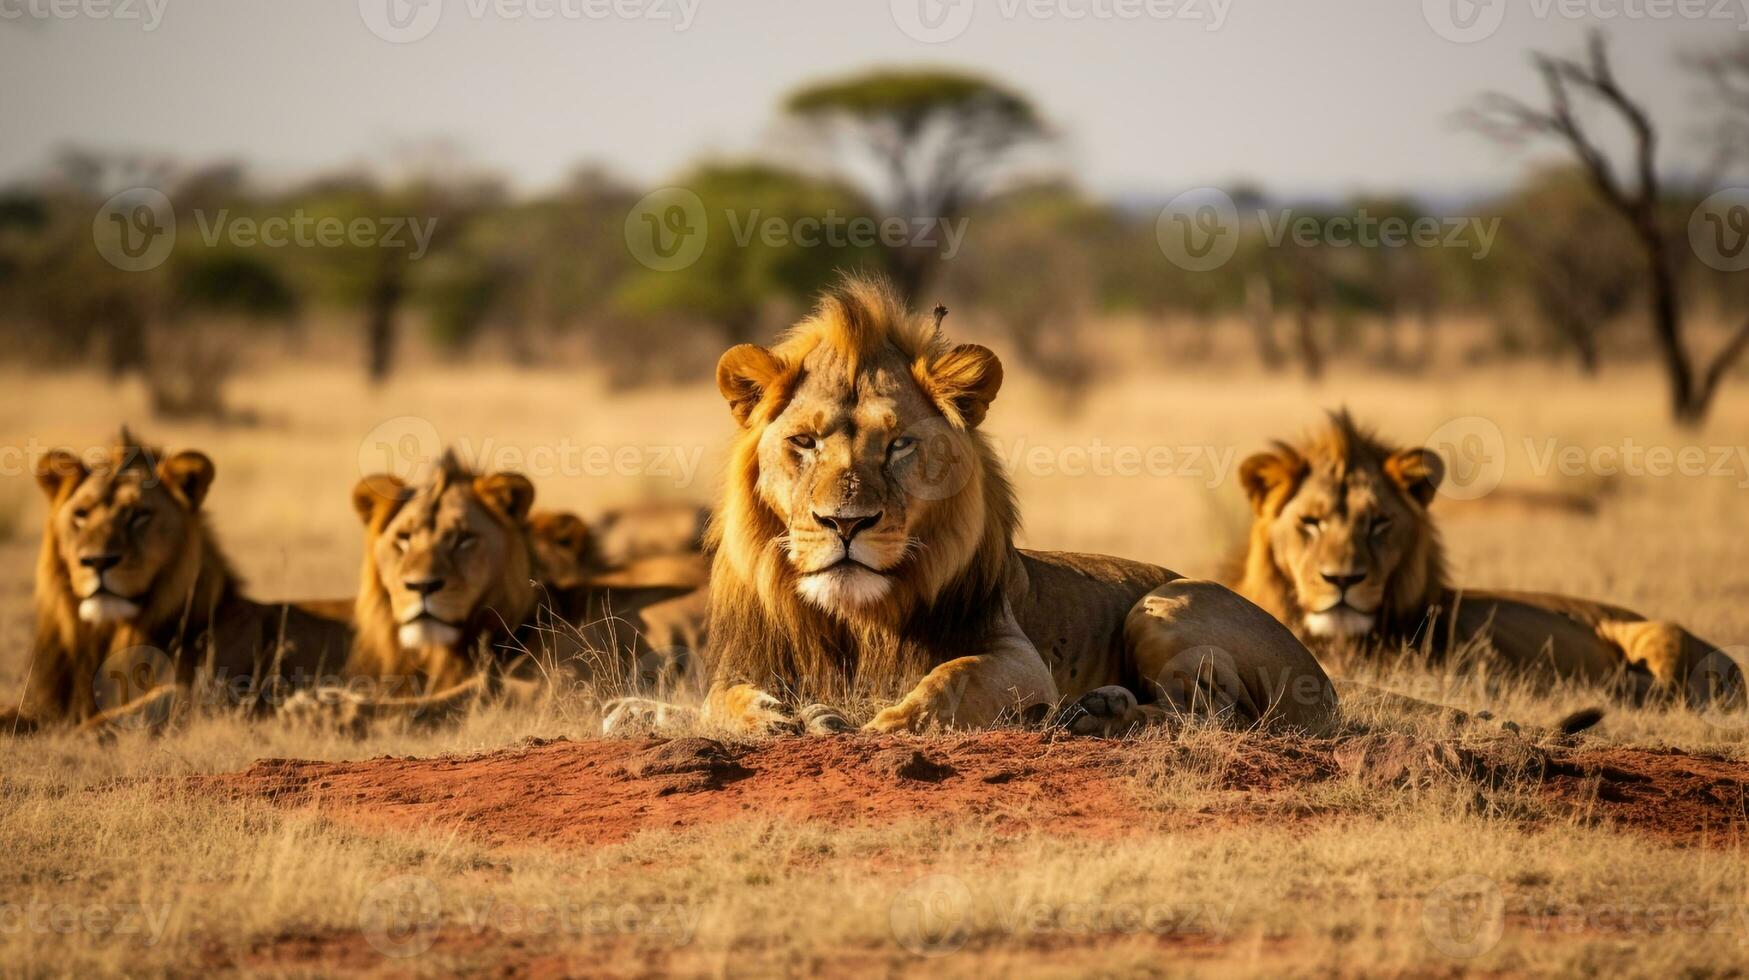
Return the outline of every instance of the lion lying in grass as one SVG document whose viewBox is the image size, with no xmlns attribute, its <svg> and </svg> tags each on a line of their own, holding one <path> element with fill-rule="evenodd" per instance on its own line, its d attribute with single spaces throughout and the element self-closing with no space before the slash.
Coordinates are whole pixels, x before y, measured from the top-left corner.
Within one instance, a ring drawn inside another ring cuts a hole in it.
<svg viewBox="0 0 1749 980">
<path fill-rule="evenodd" d="M 1428 512 L 1446 468 L 1431 449 L 1391 447 L 1356 425 L 1346 413 L 1335 413 L 1323 428 L 1294 445 L 1282 443 L 1243 462 L 1240 477 L 1255 512 L 1243 568 L 1235 587 L 1315 647 L 1340 655 L 1348 647 L 1417 648 L 1437 657 L 1472 648 L 1512 672 L 1624 686 L 1633 695 L 1685 696 L 1692 703 L 1742 699 L 1743 676 L 1732 660 L 1675 623 L 1653 620 L 1614 605 L 1558 595 L 1465 589 L 1450 583 L 1437 528 Z"/>
<path fill-rule="evenodd" d="M 1019 519 L 1009 482 L 981 426 L 1002 382 L 1002 365 L 985 347 L 948 344 L 930 322 L 908 313 L 884 284 L 849 278 L 773 349 L 744 345 L 726 352 L 718 367 L 718 384 L 741 428 L 732 449 L 724 497 L 711 531 L 710 647 L 715 676 L 703 710 L 708 721 L 744 731 L 845 729 L 844 715 L 820 702 L 863 694 L 898 698 L 866 724 L 872 731 L 915 731 L 935 726 L 985 728 L 1009 719 L 1038 719 L 1062 705 L 1064 722 L 1081 731 L 1118 731 L 1181 711 L 1207 712 L 1244 724 L 1269 723 L 1315 731 L 1331 724 L 1337 700 L 1328 678 L 1294 636 L 1260 609 L 1216 583 L 1192 581 L 1153 565 L 1100 556 L 1021 551 L 1013 542 Z M 628 699 L 610 706 L 606 728 L 672 717 L 672 706 Z"/>
<path fill-rule="evenodd" d="M 445 714 L 504 688 L 518 697 L 531 696 L 541 681 L 559 676 L 595 680 L 629 675 L 635 685 L 637 665 L 655 663 L 673 652 L 663 644 L 681 629 L 662 605 L 697 591 L 696 574 L 689 578 L 683 565 L 647 573 L 630 566 L 610 571 L 620 577 L 610 583 L 582 563 L 588 530 L 572 514 L 531 514 L 535 490 L 527 478 L 515 473 L 477 474 L 446 453 L 429 482 L 415 487 L 387 474 L 363 478 L 354 489 L 352 501 L 365 530 L 365 553 L 354 617 L 356 638 L 346 666 L 348 693 L 324 692 L 324 697 L 355 715 Z M 376 682 L 364 697 L 358 694 L 360 680 Z"/>
<path fill-rule="evenodd" d="M 89 463 L 61 450 L 42 458 L 35 475 L 49 502 L 35 585 L 36 625 L 23 704 L 0 718 L 0 731 L 16 732 L 90 722 L 108 711 L 123 711 L 161 686 L 189 687 L 200 673 L 210 681 L 202 689 L 224 697 L 226 705 L 270 705 L 290 687 L 337 675 L 352 643 L 348 624 L 298 604 L 258 602 L 248 599 L 200 511 L 216 474 L 212 462 L 200 452 L 184 451 L 171 456 L 145 446 L 124 429 L 105 459 Z"/>
</svg>

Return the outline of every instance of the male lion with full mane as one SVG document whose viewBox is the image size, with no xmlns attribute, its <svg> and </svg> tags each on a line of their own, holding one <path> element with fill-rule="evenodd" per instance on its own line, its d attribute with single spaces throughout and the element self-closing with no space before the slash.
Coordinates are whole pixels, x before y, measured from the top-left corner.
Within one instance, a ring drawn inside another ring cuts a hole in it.
<svg viewBox="0 0 1749 980">
<path fill-rule="evenodd" d="M 0 730 L 15 732 L 99 720 L 106 712 L 127 710 L 116 700 L 155 696 L 158 690 L 186 690 L 202 672 L 217 682 L 211 689 L 263 705 L 273 699 L 269 687 L 284 680 L 303 685 L 339 671 L 350 642 L 348 625 L 293 604 L 256 602 L 246 597 L 201 510 L 216 472 L 206 455 L 188 450 L 171 456 L 145 446 L 124 429 L 113 447 L 98 460 L 84 460 L 62 449 L 49 453 L 38 464 L 35 477 L 50 501 L 35 583 L 36 628 L 22 706 L 0 717 Z"/>
<path fill-rule="evenodd" d="M 1181 710 L 1207 711 L 1240 723 L 1269 722 L 1315 730 L 1331 723 L 1336 701 L 1330 682 L 1305 648 L 1269 615 L 1219 584 L 1187 580 L 1153 565 L 1102 556 L 1024 551 L 1013 545 L 1019 521 L 1012 489 L 982 424 L 1002 383 L 1003 369 L 993 353 L 978 345 L 949 346 L 935 323 L 910 313 L 885 284 L 852 276 L 825 294 L 815 312 L 770 349 L 742 344 L 720 358 L 717 383 L 741 429 L 732 447 L 723 499 L 711 528 L 710 651 L 715 675 L 703 709 L 706 721 L 745 731 L 844 730 L 849 722 L 820 701 L 855 694 L 897 699 L 865 725 L 873 731 L 916 731 L 935 726 L 982 728 L 1010 719 L 1035 719 L 1064 704 L 1063 720 L 1077 731 L 1116 731 Z M 663 722 L 672 707 L 630 700 L 610 706 L 606 728 L 637 720 Z"/>
<path fill-rule="evenodd" d="M 1332 654 L 1378 646 L 1419 648 L 1435 656 L 1474 648 L 1514 672 L 1623 685 L 1629 694 L 1686 695 L 1691 702 L 1740 699 L 1744 680 L 1735 662 L 1675 623 L 1653 620 L 1614 605 L 1553 594 L 1468 590 L 1450 583 L 1439 534 L 1428 510 L 1446 471 L 1441 457 L 1430 449 L 1392 447 L 1356 424 L 1346 412 L 1336 412 L 1324 426 L 1295 444 L 1282 443 L 1243 462 L 1240 481 L 1255 510 L 1247 551 L 1235 588 L 1313 645 Z"/>
</svg>

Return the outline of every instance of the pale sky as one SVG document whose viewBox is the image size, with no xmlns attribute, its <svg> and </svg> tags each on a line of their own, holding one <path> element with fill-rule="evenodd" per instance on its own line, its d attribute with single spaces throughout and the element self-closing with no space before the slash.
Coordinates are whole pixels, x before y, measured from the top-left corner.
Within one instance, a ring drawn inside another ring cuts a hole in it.
<svg viewBox="0 0 1749 980">
<path fill-rule="evenodd" d="M 1275 192 L 1337 194 L 1357 190 L 1458 194 L 1504 186 L 1522 172 L 1527 160 L 1453 126 L 1449 116 L 1482 88 L 1537 93 L 1525 55 L 1533 47 L 1573 53 L 1605 13 L 1623 83 L 1668 121 L 1664 163 L 1679 166 L 1695 158 L 1694 84 L 1672 66 L 1677 49 L 1741 37 L 1749 0 L 1725 0 L 1729 19 L 1712 19 L 1720 0 L 1490 0 L 1285 0 L 410 0 L 241 0 L 0 0 L 0 182 L 39 173 L 61 146 L 160 151 L 194 163 L 237 158 L 268 177 L 291 177 L 387 157 L 396 146 L 444 138 L 526 191 L 550 187 L 579 163 L 594 161 L 635 182 L 659 182 L 704 155 L 735 156 L 767 146 L 779 97 L 800 82 L 877 64 L 961 66 L 996 76 L 1032 96 L 1065 137 L 1062 160 L 1081 185 L 1105 196 L 1167 194 L 1201 184 L 1250 179 Z M 1450 40 L 1454 11 L 1487 36 L 1467 44 Z"/>
</svg>

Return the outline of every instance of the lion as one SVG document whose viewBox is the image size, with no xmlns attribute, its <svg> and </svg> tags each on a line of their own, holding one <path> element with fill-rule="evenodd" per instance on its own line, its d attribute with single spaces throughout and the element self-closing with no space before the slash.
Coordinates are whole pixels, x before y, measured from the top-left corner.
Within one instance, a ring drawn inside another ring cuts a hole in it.
<svg viewBox="0 0 1749 980">
<path fill-rule="evenodd" d="M 699 589 L 708 585 L 709 569 L 696 540 L 682 536 L 669 536 L 664 546 L 630 550 L 615 546 L 610 559 L 603 551 L 597 531 L 576 514 L 566 511 L 535 511 L 529 517 L 537 577 L 548 588 L 570 589 L 588 585 L 600 588 L 676 588 Z M 629 524 L 639 524 L 646 512 L 642 506 L 632 509 L 607 511 L 600 520 L 603 525 L 624 528 Z M 672 523 L 675 513 L 671 507 L 652 512 L 664 526 Z M 651 529 L 652 536 L 671 527 Z M 683 509 L 696 517 L 696 508 Z"/>
<path fill-rule="evenodd" d="M 576 590 L 592 589 L 610 596 L 648 596 L 651 600 L 637 609 L 641 638 L 653 656 L 647 657 L 640 681 L 668 684 L 683 680 L 691 683 L 705 674 L 703 656 L 708 629 L 708 592 L 709 568 L 696 537 L 668 535 L 660 548 L 653 546 L 629 559 L 610 564 L 599 552 L 593 530 L 578 515 L 561 511 L 536 511 L 529 517 L 538 576 L 545 587 L 575 594 Z M 657 505 L 655 510 L 609 511 L 601 520 L 619 528 L 642 524 L 645 516 L 658 518 L 653 532 L 672 530 L 682 509 L 697 520 L 698 509 Z M 660 533 L 649 533 L 641 539 L 650 543 L 662 538 Z"/>
<path fill-rule="evenodd" d="M 347 623 L 311 610 L 327 604 L 263 603 L 250 600 L 201 511 L 215 476 L 215 465 L 202 452 L 184 451 L 170 456 L 143 444 L 124 428 L 112 448 L 89 462 L 61 449 L 48 453 L 36 466 L 36 479 L 49 500 L 35 583 L 36 627 L 22 706 L 0 722 L 0 728 L 17 731 L 94 722 L 138 697 L 157 699 L 164 690 L 187 690 L 202 675 L 231 703 L 270 704 L 283 684 L 309 684 L 339 671 L 351 642 Z"/>
<path fill-rule="evenodd" d="M 1295 446 L 1282 442 L 1243 461 L 1240 480 L 1255 514 L 1235 588 L 1329 658 L 1367 647 L 1418 647 L 1434 657 L 1476 648 L 1514 673 L 1625 686 L 1632 695 L 1686 693 L 1691 702 L 1742 689 L 1742 673 L 1729 658 L 1675 623 L 1653 620 L 1615 605 L 1559 595 L 1460 588 L 1451 584 L 1438 531 L 1429 510 L 1446 470 L 1442 458 L 1430 449 L 1392 447 L 1342 411 Z"/>
<path fill-rule="evenodd" d="M 694 590 L 690 582 L 612 588 L 585 577 L 570 581 L 580 523 L 570 514 L 548 514 L 537 523 L 531 517 L 535 487 L 520 473 L 476 474 L 447 453 L 428 482 L 415 487 L 390 474 L 365 477 L 355 486 L 351 500 L 365 531 L 365 550 L 354 614 L 357 634 L 345 671 L 350 679 L 376 679 L 385 685 L 371 699 L 399 707 L 419 705 L 424 698 L 443 703 L 496 687 L 507 678 L 530 679 L 540 671 L 539 659 L 579 677 L 596 678 L 605 666 L 619 671 L 632 659 L 659 652 L 650 635 L 666 636 L 660 616 L 646 618 L 645 610 Z M 570 557 L 552 555 L 572 547 Z"/>
<path fill-rule="evenodd" d="M 723 496 L 710 529 L 710 653 L 714 675 L 702 711 L 708 722 L 742 731 L 845 730 L 850 722 L 826 700 L 858 695 L 892 699 L 864 727 L 881 732 L 990 727 L 1012 720 L 1043 720 L 1054 709 L 1076 731 L 1114 730 L 1150 723 L 1179 710 L 1205 710 L 1246 723 L 1271 722 L 1313 731 L 1328 728 L 1337 702 L 1331 684 L 1311 654 L 1271 616 L 1216 582 L 1190 580 L 1153 565 L 1102 556 L 1025 551 L 1014 546 L 1020 516 L 1008 478 L 982 426 L 1004 378 L 998 357 L 981 345 L 949 345 L 935 323 L 909 313 L 887 284 L 848 276 L 773 348 L 737 345 L 720 358 L 717 381 L 740 430 L 732 445 Z M 673 706 L 627 700 L 610 706 L 606 726 L 671 717 Z"/>
</svg>

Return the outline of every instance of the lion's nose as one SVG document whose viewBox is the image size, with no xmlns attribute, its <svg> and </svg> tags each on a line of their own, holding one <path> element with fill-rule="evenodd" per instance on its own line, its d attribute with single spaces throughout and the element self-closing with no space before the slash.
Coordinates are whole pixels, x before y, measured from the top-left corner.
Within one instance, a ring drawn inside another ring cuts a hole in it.
<svg viewBox="0 0 1749 980">
<path fill-rule="evenodd" d="M 1339 589 L 1344 590 L 1360 583 L 1366 578 L 1365 573 L 1333 574 L 1326 572 L 1321 574 L 1325 581 Z"/>
<path fill-rule="evenodd" d="M 405 581 L 403 585 L 409 590 L 421 596 L 428 596 L 442 589 L 445 583 L 445 579 L 433 577 Z"/>
<path fill-rule="evenodd" d="M 119 564 L 122 556 L 111 553 L 105 553 L 96 555 L 84 556 L 79 559 L 81 565 L 100 574 L 105 571 Z"/>
<path fill-rule="evenodd" d="M 859 533 L 876 525 L 882 516 L 882 511 L 871 515 L 823 515 L 816 512 L 813 516 L 819 524 L 833 531 L 847 543 Z"/>
</svg>

